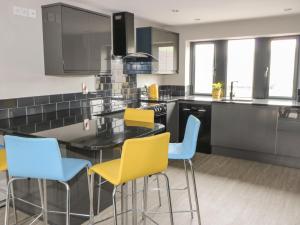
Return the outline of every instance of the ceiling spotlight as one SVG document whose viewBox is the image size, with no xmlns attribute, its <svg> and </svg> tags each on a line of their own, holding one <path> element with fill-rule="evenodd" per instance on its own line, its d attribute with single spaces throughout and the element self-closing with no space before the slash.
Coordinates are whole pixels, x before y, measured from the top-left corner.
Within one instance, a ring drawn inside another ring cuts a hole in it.
<svg viewBox="0 0 300 225">
<path fill-rule="evenodd" d="M 292 11 L 292 8 L 285 8 L 284 11 L 287 12 Z"/>
<path fill-rule="evenodd" d="M 202 19 L 198 18 L 193 19 L 196 21 L 200 21 Z"/>
<path fill-rule="evenodd" d="M 177 9 L 172 9 L 173 14 L 174 13 L 178 13 L 180 11 Z"/>
</svg>

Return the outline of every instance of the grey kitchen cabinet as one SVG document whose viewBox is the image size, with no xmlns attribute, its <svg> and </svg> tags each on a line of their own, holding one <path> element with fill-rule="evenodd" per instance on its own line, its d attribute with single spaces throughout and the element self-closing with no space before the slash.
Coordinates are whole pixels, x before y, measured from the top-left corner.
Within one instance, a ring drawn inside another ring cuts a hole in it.
<svg viewBox="0 0 300 225">
<path fill-rule="evenodd" d="M 259 152 L 275 154 L 276 134 L 278 114 L 278 107 L 268 106 L 261 106 L 249 104 L 244 104 L 228 103 L 222 104 L 218 103 L 214 103 L 212 109 L 212 145 L 216 146 Z"/>
<path fill-rule="evenodd" d="M 45 75 L 97 75 L 103 73 L 110 73 L 111 37 L 111 20 L 109 16 L 104 15 L 94 12 L 60 3 L 48 5 L 42 7 L 43 23 L 44 52 L 45 70 Z"/>
<path fill-rule="evenodd" d="M 171 137 L 170 142 L 178 142 L 178 138 L 179 132 L 178 133 L 179 125 L 179 110 L 178 103 L 176 102 L 168 102 L 167 105 L 167 116 L 166 129 L 171 133 Z"/>
<path fill-rule="evenodd" d="M 286 107 L 282 107 L 279 112 L 278 129 L 277 137 L 276 152 L 278 155 L 294 157 L 300 157 L 300 140 L 299 136 L 300 132 L 300 109 L 298 108 Z"/>
<path fill-rule="evenodd" d="M 152 27 L 142 27 L 136 29 L 136 38 L 137 52 L 142 52 L 147 53 L 152 55 L 158 59 L 158 63 L 153 65 L 151 73 L 158 74 L 174 74 L 178 73 L 179 67 L 179 35 L 180 34 Z"/>
</svg>

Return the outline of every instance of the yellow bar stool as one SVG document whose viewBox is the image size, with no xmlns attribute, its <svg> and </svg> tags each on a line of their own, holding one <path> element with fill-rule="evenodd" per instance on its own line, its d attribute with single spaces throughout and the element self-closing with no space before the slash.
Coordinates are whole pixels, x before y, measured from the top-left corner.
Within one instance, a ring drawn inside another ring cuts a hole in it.
<svg viewBox="0 0 300 225">
<path fill-rule="evenodd" d="M 154 111 L 152 110 L 139 109 L 131 108 L 126 108 L 124 114 L 124 120 L 127 122 L 133 121 L 134 122 L 140 122 L 148 124 L 153 124 L 154 122 Z M 101 204 L 101 190 L 102 184 L 106 182 L 104 181 L 103 183 L 101 177 L 100 175 L 98 182 L 98 193 L 97 210 L 97 214 L 101 213 L 100 212 Z M 161 197 L 160 190 L 158 190 L 159 204 L 160 207 L 161 205 Z M 99 162 L 101 163 L 103 159 L 102 155 L 102 151 L 100 151 L 100 158 Z M 121 188 L 122 196 L 124 196 L 124 187 L 122 186 Z M 157 178 L 157 184 L 159 187 L 159 182 Z M 122 205 L 122 207 L 126 208 L 127 207 Z"/>
<path fill-rule="evenodd" d="M 150 176 L 155 174 L 162 175 L 165 179 L 167 188 L 170 217 L 170 221 L 172 225 L 174 224 L 170 192 L 168 176 L 162 172 L 167 169 L 168 163 L 168 146 L 170 138 L 170 132 L 143 138 L 138 138 L 126 140 L 123 145 L 121 158 L 114 160 L 94 165 L 89 170 L 91 177 L 91 188 L 93 187 L 94 177 L 94 173 L 102 177 L 109 182 L 114 185 L 113 193 L 112 196 L 114 212 L 114 224 L 117 225 L 117 216 L 118 216 L 116 204 L 116 191 L 118 186 L 125 184 L 131 181 L 132 183 L 132 207 L 133 219 L 132 224 L 137 224 L 136 189 L 136 179 Z M 91 211 L 90 219 L 91 218 L 90 224 L 94 224 L 94 216 L 92 210 Z M 92 208 L 93 195 L 91 189 L 91 206 Z M 145 210 L 142 215 L 146 215 Z M 107 218 L 102 220 L 103 221 L 107 220 Z M 100 221 L 96 223 L 102 222 Z"/>
<path fill-rule="evenodd" d="M 7 181 L 9 180 L 8 177 L 7 165 L 6 156 L 6 152 L 3 145 L 0 145 L 0 172 L 4 172 L 6 174 L 7 180 Z M 13 187 L 11 187 L 12 199 L 12 203 L 14 215 L 15 223 L 17 223 L 17 216 L 15 206 L 14 196 Z"/>
<path fill-rule="evenodd" d="M 126 108 L 125 111 L 124 116 L 124 120 L 134 121 L 141 122 L 150 123 L 154 123 L 154 111 L 152 110 L 137 109 L 133 108 Z"/>
</svg>

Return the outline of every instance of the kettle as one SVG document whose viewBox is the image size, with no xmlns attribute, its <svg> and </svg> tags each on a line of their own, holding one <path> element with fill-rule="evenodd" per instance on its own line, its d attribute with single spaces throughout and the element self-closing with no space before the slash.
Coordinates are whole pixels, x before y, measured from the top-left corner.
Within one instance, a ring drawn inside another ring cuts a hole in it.
<svg viewBox="0 0 300 225">
<path fill-rule="evenodd" d="M 152 99 L 158 100 L 159 98 L 158 85 L 156 84 L 152 84 L 151 86 L 150 84 L 149 91 L 149 98 Z"/>
</svg>

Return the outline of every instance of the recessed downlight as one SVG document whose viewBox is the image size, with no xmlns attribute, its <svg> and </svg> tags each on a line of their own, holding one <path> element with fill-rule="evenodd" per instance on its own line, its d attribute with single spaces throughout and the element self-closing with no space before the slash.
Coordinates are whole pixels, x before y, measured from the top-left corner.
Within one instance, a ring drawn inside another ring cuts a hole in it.
<svg viewBox="0 0 300 225">
<path fill-rule="evenodd" d="M 284 11 L 287 12 L 292 11 L 292 8 L 285 8 Z"/>
<path fill-rule="evenodd" d="M 201 21 L 201 19 L 200 18 L 196 18 L 193 20 L 197 21 Z"/>
<path fill-rule="evenodd" d="M 172 9 L 173 14 L 174 13 L 178 13 L 180 11 L 177 9 Z"/>
</svg>

